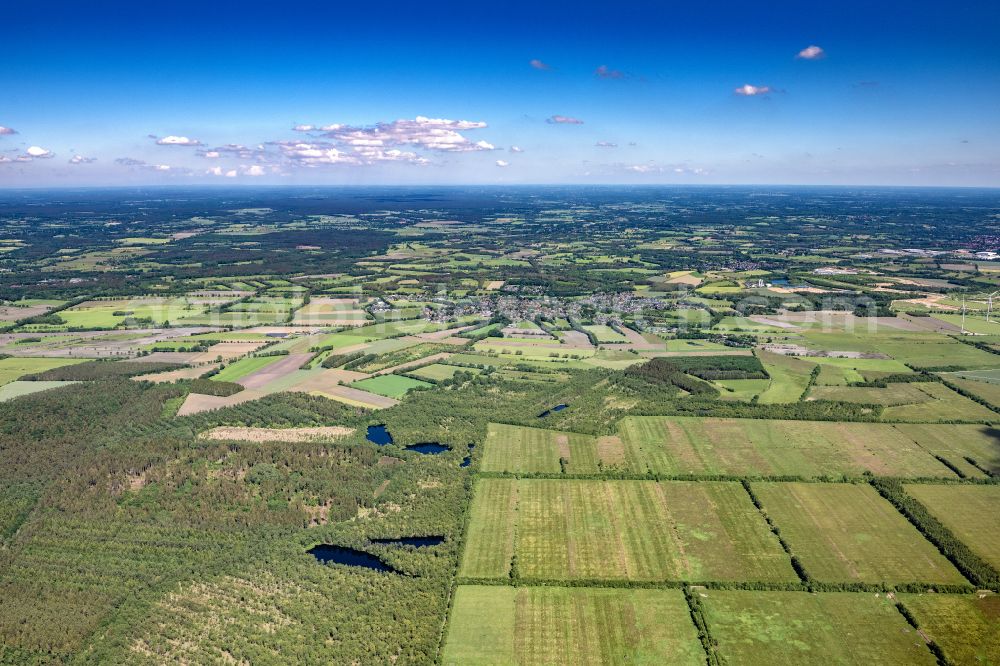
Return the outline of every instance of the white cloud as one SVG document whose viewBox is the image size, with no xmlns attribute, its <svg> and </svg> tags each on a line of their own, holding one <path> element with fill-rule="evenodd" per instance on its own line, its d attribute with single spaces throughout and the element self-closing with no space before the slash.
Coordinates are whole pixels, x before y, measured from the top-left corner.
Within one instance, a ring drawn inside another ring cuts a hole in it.
<svg viewBox="0 0 1000 666">
<path fill-rule="evenodd" d="M 619 144 L 615 143 L 606 141 L 598 141 L 595 145 L 596 147 L 605 148 L 617 148 Z"/>
<path fill-rule="evenodd" d="M 499 167 L 504 168 L 510 166 L 510 163 L 504 160 L 497 160 L 496 162 L 496 166 Z"/>
<path fill-rule="evenodd" d="M 17 134 L 17 131 L 11 128 L 3 126 L 0 126 L 0 135 L 10 135 Z"/>
<path fill-rule="evenodd" d="M 538 70 L 547 71 L 552 69 L 550 65 L 546 63 L 539 59 L 532 59 L 529 63 L 531 67 L 532 67 Z"/>
<path fill-rule="evenodd" d="M 32 159 L 46 159 L 54 157 L 56 155 L 51 151 L 38 146 L 31 146 L 26 151 L 26 156 Z"/>
<path fill-rule="evenodd" d="M 233 157 L 241 159 L 251 159 L 263 157 L 265 151 L 263 146 L 258 146 L 256 149 L 247 147 L 240 144 L 225 144 L 225 145 L 199 151 L 198 155 L 204 158 L 211 159 L 217 159 L 221 157 Z"/>
<path fill-rule="evenodd" d="M 561 115 L 554 115 L 545 120 L 548 124 L 563 124 L 580 125 L 584 124 L 584 121 L 573 117 Z"/>
<path fill-rule="evenodd" d="M 265 175 L 265 170 L 259 165 L 252 165 L 244 170 L 244 175 L 256 177 Z"/>
<path fill-rule="evenodd" d="M 313 131 L 317 129 L 314 125 L 308 124 L 299 124 L 292 127 L 293 131 L 302 132 L 309 132 Z"/>
<path fill-rule="evenodd" d="M 825 51 L 820 47 L 815 45 L 811 45 L 798 52 L 795 58 L 811 60 L 822 59 L 825 55 Z"/>
<path fill-rule="evenodd" d="M 125 158 L 116 158 L 115 163 L 122 166 L 165 173 L 190 174 L 190 170 L 184 167 L 176 167 L 164 164 L 151 164 L 139 159 L 125 157 Z"/>
<path fill-rule="evenodd" d="M 605 65 L 600 65 L 594 72 L 595 76 L 606 79 L 623 79 L 627 76 L 623 71 L 612 69 Z"/>
<path fill-rule="evenodd" d="M 624 167 L 626 171 L 645 174 L 646 173 L 653 173 L 662 172 L 662 168 L 654 165 L 643 164 L 641 165 L 628 165 Z"/>
<path fill-rule="evenodd" d="M 75 155 L 69 159 L 68 163 L 73 165 L 88 164 L 92 163 L 97 161 L 97 158 L 90 157 L 86 157 L 81 155 Z"/>
<path fill-rule="evenodd" d="M 412 146 L 438 152 L 467 152 L 496 149 L 494 145 L 482 140 L 474 142 L 460 132 L 487 127 L 487 123 L 479 121 L 440 119 L 418 116 L 412 120 L 404 119 L 388 122 L 382 122 L 370 127 L 356 127 L 344 125 L 331 125 L 324 136 L 347 148 L 383 148 L 401 146 Z"/>
<path fill-rule="evenodd" d="M 512 153 L 521 153 L 525 151 L 520 147 L 516 145 L 512 145 L 508 150 Z"/>
<path fill-rule="evenodd" d="M 767 95 L 774 91 L 770 86 L 756 86 L 749 84 L 742 85 L 734 90 L 734 94 L 742 96 L 756 96 Z"/>
<path fill-rule="evenodd" d="M 235 178 L 239 173 L 234 169 L 227 170 L 215 165 L 204 172 L 208 175 L 212 175 L 222 177 Z"/>
<path fill-rule="evenodd" d="M 190 138 L 185 136 L 180 136 L 171 135 L 156 139 L 156 145 L 175 146 L 198 146 L 202 145 L 199 140 Z"/>
</svg>

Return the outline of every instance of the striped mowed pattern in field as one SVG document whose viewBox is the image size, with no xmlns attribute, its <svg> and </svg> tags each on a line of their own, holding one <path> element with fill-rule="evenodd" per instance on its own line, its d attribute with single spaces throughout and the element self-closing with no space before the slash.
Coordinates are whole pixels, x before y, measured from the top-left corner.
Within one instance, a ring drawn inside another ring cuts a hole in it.
<svg viewBox="0 0 1000 666">
<path fill-rule="evenodd" d="M 459 575 L 474 578 L 496 578 L 509 576 L 514 550 L 514 532 L 516 528 L 518 484 L 513 479 L 483 479 L 476 484 L 463 557 L 460 564 Z"/>
<path fill-rule="evenodd" d="M 442 660 L 445 665 L 530 664 L 704 664 L 705 657 L 682 593 L 677 590 L 492 586 L 458 586 Z"/>
<path fill-rule="evenodd" d="M 753 483 L 752 487 L 766 511 L 780 530 L 782 536 L 813 578 L 821 582 L 908 583 L 966 583 L 965 579 L 894 507 L 867 484 L 827 483 Z"/>
<path fill-rule="evenodd" d="M 564 461 L 566 473 L 596 473 L 600 471 L 599 461 L 607 463 L 612 460 L 612 455 L 607 446 L 599 450 L 597 437 L 577 433 L 502 424 L 489 424 L 483 455 L 482 470 L 490 472 L 536 472 L 559 474 L 562 468 L 560 458 Z"/>
<path fill-rule="evenodd" d="M 506 553 L 514 550 L 518 577 L 529 580 L 744 581 L 797 581 L 788 558 L 740 484 L 731 482 L 689 482 L 483 479 L 477 484 L 468 539 L 460 575 L 506 577 L 511 569 Z"/>
<path fill-rule="evenodd" d="M 994 474 L 1000 474 L 1000 430 L 992 426 L 965 424 L 940 425 L 936 424 L 894 424 L 894 428 L 915 441 L 923 448 L 933 455 L 942 457 L 968 477 L 973 478 L 984 478 L 988 476 L 981 470 L 987 470 Z"/>
<path fill-rule="evenodd" d="M 1000 485 L 942 485 L 920 484 L 905 486 L 906 492 L 920 502 L 958 538 L 974 552 L 1000 570 Z"/>
<path fill-rule="evenodd" d="M 923 640 L 896 609 L 893 601 L 882 595 L 835 592 L 827 593 L 704 590 L 702 605 L 713 638 L 718 641 L 717 653 L 729 664 L 811 664 L 816 663 L 874 665 L 921 664 L 934 665 L 936 661 Z"/>
<path fill-rule="evenodd" d="M 682 474 L 715 474 L 818 477 L 828 475 L 860 475 L 866 471 L 889 476 L 955 478 L 955 474 L 904 432 L 888 424 L 811 421 L 685 417 L 625 417 L 619 424 L 619 433 L 624 445 L 627 468 L 637 473 Z M 943 425 L 936 428 L 949 428 L 954 426 Z"/>
</svg>

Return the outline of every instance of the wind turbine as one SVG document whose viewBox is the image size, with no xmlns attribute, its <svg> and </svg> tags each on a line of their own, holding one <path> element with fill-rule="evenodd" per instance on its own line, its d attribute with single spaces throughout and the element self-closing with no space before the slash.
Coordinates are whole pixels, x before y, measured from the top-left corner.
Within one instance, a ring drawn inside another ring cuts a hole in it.
<svg viewBox="0 0 1000 666">
<path fill-rule="evenodd" d="M 1000 291 L 996 291 L 988 295 L 988 306 L 986 318 L 987 323 L 990 323 L 990 318 L 992 306 L 992 301 L 993 297 L 1000 293 Z"/>
</svg>

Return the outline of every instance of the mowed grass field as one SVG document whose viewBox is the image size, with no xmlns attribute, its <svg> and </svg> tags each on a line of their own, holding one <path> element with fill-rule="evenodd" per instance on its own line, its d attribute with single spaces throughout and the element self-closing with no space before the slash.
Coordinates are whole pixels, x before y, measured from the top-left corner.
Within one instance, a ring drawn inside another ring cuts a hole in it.
<svg viewBox="0 0 1000 666">
<path fill-rule="evenodd" d="M 411 390 L 417 388 L 431 388 L 433 384 L 408 377 L 391 374 L 387 374 L 351 383 L 352 387 L 388 397 L 398 399 L 404 396 Z"/>
<path fill-rule="evenodd" d="M 986 407 L 954 391 L 943 384 L 935 382 L 912 384 L 928 397 L 924 402 L 913 404 L 887 407 L 882 414 L 881 421 L 892 421 L 931 422 L 938 421 L 979 421 L 990 422 L 998 419 L 997 413 Z"/>
<path fill-rule="evenodd" d="M 243 378 L 268 366 L 284 359 L 284 356 L 277 355 L 275 356 L 261 356 L 244 358 L 230 364 L 225 367 L 218 373 L 210 378 L 216 381 L 236 382 Z"/>
<path fill-rule="evenodd" d="M 0 402 L 3 402 L 47 390 L 77 383 L 79 383 L 74 381 L 15 381 L 0 386 Z"/>
<path fill-rule="evenodd" d="M 619 435 L 624 446 L 625 468 L 637 473 L 710 475 L 714 474 L 818 477 L 828 475 L 860 475 L 867 470 L 880 475 L 955 478 L 955 474 L 937 460 L 912 437 L 889 424 L 778 420 L 655 416 L 651 417 L 626 417 L 619 422 Z M 935 428 L 953 428 L 958 426 L 939 425 Z"/>
<path fill-rule="evenodd" d="M 0 386 L 14 381 L 25 375 L 44 372 L 51 369 L 84 362 L 92 359 L 49 358 L 9 357 L 0 360 Z"/>
<path fill-rule="evenodd" d="M 983 478 L 987 476 L 980 468 L 988 471 L 993 474 L 1000 474 L 1000 429 L 986 425 L 956 424 L 952 425 L 932 424 L 900 424 L 891 426 L 918 443 L 923 448 L 933 455 L 940 456 L 945 459 L 969 478 Z"/>
<path fill-rule="evenodd" d="M 941 341 L 940 337 L 929 339 L 912 335 L 912 339 L 884 339 L 875 338 L 874 345 L 881 352 L 901 362 L 920 368 L 947 367 L 956 366 L 968 369 L 1000 368 L 1000 357 L 972 346 L 955 341 Z"/>
<path fill-rule="evenodd" d="M 682 592 L 678 590 L 491 586 L 458 586 L 443 651 L 442 663 L 449 666 L 512 664 L 645 664 L 650 666 L 662 664 L 696 665 L 705 663 L 705 656 Z"/>
<path fill-rule="evenodd" d="M 770 377 L 770 382 L 767 389 L 760 394 L 759 402 L 763 404 L 788 403 L 797 401 L 808 386 L 811 373 L 816 364 L 798 358 L 759 350 L 756 354 Z"/>
<path fill-rule="evenodd" d="M 782 536 L 813 578 L 821 582 L 907 583 L 908 582 L 965 584 L 965 579 L 898 511 L 867 484 L 787 483 L 754 483 L 752 486 L 764 509 L 780 530 Z"/>
<path fill-rule="evenodd" d="M 901 664 L 937 664 L 936 660 L 922 639 L 897 610 L 893 601 L 884 595 L 840 592 L 823 593 L 703 590 L 701 602 L 712 637 L 718 641 L 717 653 L 729 664 L 765 665 L 786 664 L 846 664 L 895 666 Z"/>
<path fill-rule="evenodd" d="M 459 575 L 465 577 L 508 577 L 511 563 L 506 553 L 514 550 L 517 577 L 530 580 L 747 581 L 796 582 L 789 559 L 739 482 L 688 482 L 486 479 L 477 482 L 468 539 Z"/>
<path fill-rule="evenodd" d="M 597 438 L 583 434 L 502 424 L 489 424 L 486 439 L 481 469 L 488 472 L 537 472 L 559 474 L 565 464 L 566 473 L 598 473 L 598 455 Z"/>
<path fill-rule="evenodd" d="M 951 664 L 1000 664 L 1000 596 L 994 593 L 979 595 L 921 594 L 898 594 L 900 600 L 916 619 L 921 630 L 940 647 Z"/>
<path fill-rule="evenodd" d="M 1000 485 L 950 485 L 912 484 L 905 487 L 906 492 L 921 503 L 958 538 L 973 551 L 996 568 L 1000 570 Z"/>
<path fill-rule="evenodd" d="M 475 374 L 480 374 L 482 371 L 476 368 L 466 368 L 439 363 L 435 363 L 430 365 L 410 371 L 409 370 L 408 374 L 418 379 L 434 381 L 442 381 L 450 379 L 458 372 L 463 372 Z"/>
<path fill-rule="evenodd" d="M 950 383 L 988 403 L 995 407 L 1000 407 L 1000 384 L 992 379 L 989 381 L 982 381 L 960 377 L 955 375 L 945 374 L 944 377 Z"/>
</svg>

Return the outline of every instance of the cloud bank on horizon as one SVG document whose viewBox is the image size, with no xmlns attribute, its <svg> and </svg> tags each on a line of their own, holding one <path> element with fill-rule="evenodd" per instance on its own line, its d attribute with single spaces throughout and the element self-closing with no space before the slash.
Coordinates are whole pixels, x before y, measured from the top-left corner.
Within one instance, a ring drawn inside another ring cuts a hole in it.
<svg viewBox="0 0 1000 666">
<path fill-rule="evenodd" d="M 303 184 L 464 183 L 812 183 L 1000 186 L 1000 129 L 989 109 L 1000 108 L 1000 41 L 990 38 L 988 26 L 1000 23 L 1000 6 L 953 9 L 925 0 L 910 3 L 905 14 L 853 0 L 817 8 L 786 0 L 751 8 L 734 0 L 707 7 L 666 8 L 653 3 L 630 3 L 609 16 L 599 3 L 582 2 L 566 13 L 558 4 L 520 2 L 475 17 L 448 0 L 435 20 L 403 3 L 382 14 L 381 35 L 341 36 L 336 40 L 300 40 L 301 16 L 352 24 L 366 16 L 364 8 L 331 6 L 307 0 L 293 12 L 270 12 L 252 6 L 239 13 L 180 0 L 170 17 L 122 0 L 109 0 L 95 10 L 71 5 L 58 14 L 24 2 L 8 11 L 10 23 L 24 27 L 8 37 L 8 61 L 0 73 L 0 86 L 12 93 L 0 109 L 0 187 L 238 182 Z M 241 35 L 262 22 L 270 27 L 261 51 L 248 51 Z M 486 24 L 503 39 L 503 46 L 467 37 Z M 948 81 L 943 93 L 927 95 L 928 81 Z M 181 20 L 187 9 L 200 11 L 198 25 Z"/>
</svg>

